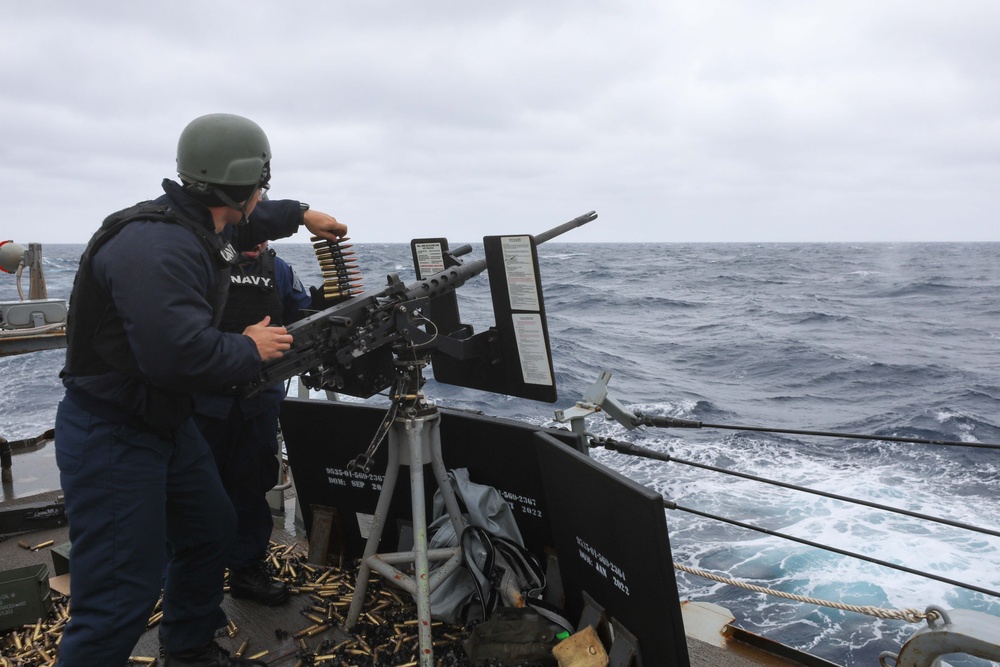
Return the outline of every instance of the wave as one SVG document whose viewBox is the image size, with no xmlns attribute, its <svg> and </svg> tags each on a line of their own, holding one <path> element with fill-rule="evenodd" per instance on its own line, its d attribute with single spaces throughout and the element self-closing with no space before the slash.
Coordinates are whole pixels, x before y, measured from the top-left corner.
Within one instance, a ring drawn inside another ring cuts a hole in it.
<svg viewBox="0 0 1000 667">
<path fill-rule="evenodd" d="M 441 384 L 429 372 L 425 391 L 436 403 L 552 426 L 555 409 L 571 407 L 605 370 L 613 372 L 610 394 L 632 410 L 722 425 L 784 428 L 1000 444 L 1000 356 L 996 352 L 999 244 L 546 244 L 539 254 L 559 402 L 549 405 Z M 586 425 L 594 434 L 626 440 L 684 460 L 995 529 L 997 521 L 989 512 L 1000 492 L 1000 469 L 995 450 L 759 433 L 736 429 L 627 429 L 599 417 Z M 1000 538 L 946 527 L 926 527 L 914 519 L 678 463 L 644 460 L 597 448 L 593 457 L 682 505 L 893 562 L 902 562 L 1000 590 Z M 1000 614 L 996 598 L 672 509 L 665 513 L 675 560 L 791 592 L 847 602 L 901 608 L 940 604 Z M 679 573 L 677 578 L 683 597 L 715 602 L 731 609 L 744 627 L 842 664 L 876 664 L 880 650 L 897 651 L 914 626 L 771 598 Z M 51 426 L 61 390 L 57 378 L 62 352 L 0 359 L 0 407 L 7 418 L 5 438 L 28 437 Z M 370 290 L 390 271 L 412 276 L 407 244 L 356 244 L 355 250 Z M 460 318 L 482 332 L 496 324 L 486 274 L 459 289 Z M 45 268 L 51 296 L 68 295 L 82 246 L 46 246 Z M 291 262 L 307 285 L 322 280 L 309 244 L 279 244 L 278 252 Z M 0 299 L 17 299 L 12 280 L 0 280 Z"/>
</svg>

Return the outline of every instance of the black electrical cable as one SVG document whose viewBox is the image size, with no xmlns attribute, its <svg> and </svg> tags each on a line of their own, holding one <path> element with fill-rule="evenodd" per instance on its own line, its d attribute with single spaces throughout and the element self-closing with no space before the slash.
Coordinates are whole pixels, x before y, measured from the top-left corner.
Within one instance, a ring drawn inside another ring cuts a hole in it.
<svg viewBox="0 0 1000 667">
<path fill-rule="evenodd" d="M 823 431 L 773 428 L 704 423 L 696 420 L 688 420 L 665 417 L 652 417 L 639 413 L 635 413 L 643 425 L 661 428 L 714 428 L 731 430 L 818 436 L 865 440 L 949 446 L 955 446 L 992 449 L 1000 449 L 1000 444 L 913 438 L 897 436 L 884 436 Z"/>
<path fill-rule="evenodd" d="M 626 454 L 667 462 L 673 462 L 776 486 L 881 510 L 997 537 L 1000 537 L 1000 531 L 980 527 L 944 518 L 932 516 L 869 501 L 849 497 L 740 472 L 678 458 L 637 445 L 608 438 L 597 438 L 593 440 L 608 449 Z"/>
</svg>

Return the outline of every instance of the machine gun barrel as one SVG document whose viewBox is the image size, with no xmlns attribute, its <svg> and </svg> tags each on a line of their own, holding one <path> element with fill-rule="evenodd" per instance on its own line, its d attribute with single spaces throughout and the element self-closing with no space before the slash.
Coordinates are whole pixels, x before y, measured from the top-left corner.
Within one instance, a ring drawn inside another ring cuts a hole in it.
<svg viewBox="0 0 1000 667">
<path fill-rule="evenodd" d="M 596 211 L 591 211 L 547 231 L 535 236 L 535 242 L 539 245 L 548 241 L 566 232 L 590 222 L 598 217 Z"/>
<path fill-rule="evenodd" d="M 469 279 L 483 272 L 487 267 L 487 262 L 483 258 L 445 269 L 426 278 L 407 285 L 405 295 L 407 300 L 423 297 L 435 297 L 462 286 Z"/>
</svg>

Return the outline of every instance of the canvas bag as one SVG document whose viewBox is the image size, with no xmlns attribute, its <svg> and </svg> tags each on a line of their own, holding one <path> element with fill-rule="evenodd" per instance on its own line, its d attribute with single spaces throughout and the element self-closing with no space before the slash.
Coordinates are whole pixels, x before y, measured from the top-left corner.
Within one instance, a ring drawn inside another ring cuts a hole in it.
<svg viewBox="0 0 1000 667">
<path fill-rule="evenodd" d="M 557 634 L 559 629 L 539 614 L 536 609 L 529 607 L 516 608 L 500 608 L 486 621 L 475 626 L 463 646 L 466 655 L 472 662 L 493 661 L 505 665 L 552 665 L 557 661 L 552 652 L 559 641 Z"/>
<path fill-rule="evenodd" d="M 478 583 L 472 570 L 480 571 L 487 563 L 487 549 L 481 540 L 466 538 L 466 557 L 475 567 L 461 567 L 440 584 L 430 595 L 431 612 L 433 617 L 452 624 L 465 625 L 471 621 L 484 620 L 492 610 L 485 607 L 490 601 L 482 599 L 478 591 L 482 590 L 488 599 L 495 586 L 481 574 Z M 490 537 L 498 538 L 519 548 L 521 552 L 528 553 L 523 547 L 523 541 L 511 508 L 496 488 L 471 482 L 467 468 L 450 470 L 448 475 L 460 508 L 468 524 L 479 529 Z M 428 549 L 456 547 L 461 536 L 456 536 L 439 489 L 433 497 L 433 521 L 428 527 Z M 544 577 L 539 588 L 538 582 L 519 582 L 511 567 L 500 567 L 507 574 L 505 582 L 496 581 L 497 588 L 512 591 L 535 585 L 537 595 L 544 586 Z"/>
</svg>

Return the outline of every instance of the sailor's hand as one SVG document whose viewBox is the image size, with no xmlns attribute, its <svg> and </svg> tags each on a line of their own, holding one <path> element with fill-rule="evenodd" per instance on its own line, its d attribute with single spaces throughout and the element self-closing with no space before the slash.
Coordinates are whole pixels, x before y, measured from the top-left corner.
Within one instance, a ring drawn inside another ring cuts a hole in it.
<svg viewBox="0 0 1000 667">
<path fill-rule="evenodd" d="M 265 316 L 263 320 L 246 328 L 243 333 L 254 341 L 262 361 L 268 361 L 282 357 L 284 352 L 290 349 L 293 338 L 284 327 L 269 327 L 270 316 Z"/>
<path fill-rule="evenodd" d="M 332 241 L 338 241 L 347 234 L 347 226 L 337 221 L 334 217 L 322 212 L 311 209 L 307 209 L 303 215 L 303 222 L 305 226 L 313 235 Z"/>
</svg>

